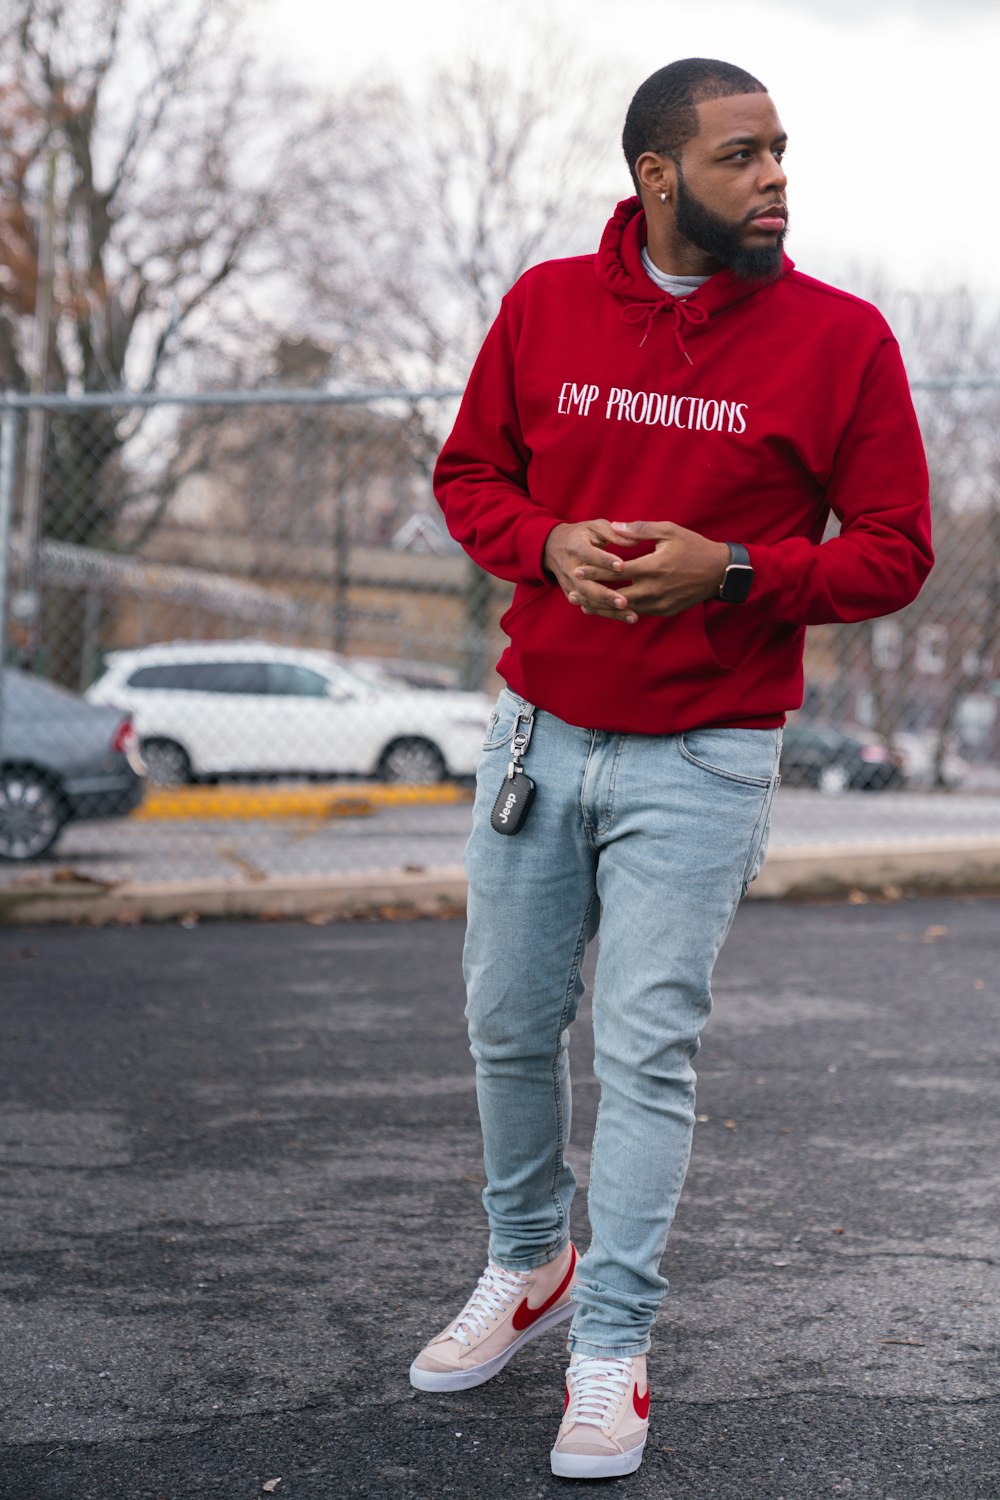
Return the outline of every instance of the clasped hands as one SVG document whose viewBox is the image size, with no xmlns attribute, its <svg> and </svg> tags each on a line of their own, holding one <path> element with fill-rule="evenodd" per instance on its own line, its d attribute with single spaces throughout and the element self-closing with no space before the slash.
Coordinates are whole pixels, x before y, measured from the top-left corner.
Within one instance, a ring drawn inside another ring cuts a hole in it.
<svg viewBox="0 0 1000 1500">
<path fill-rule="evenodd" d="M 583 613 L 635 624 L 641 615 L 672 616 L 717 595 L 731 557 L 727 546 L 670 522 L 611 522 L 599 519 L 575 524 L 560 523 L 548 536 L 543 554 L 543 567 L 554 577 L 570 603 L 580 608 Z M 625 562 L 605 549 L 611 546 L 626 547 L 653 541 L 654 552 Z M 619 588 L 617 580 L 625 578 L 629 581 Z"/>
</svg>

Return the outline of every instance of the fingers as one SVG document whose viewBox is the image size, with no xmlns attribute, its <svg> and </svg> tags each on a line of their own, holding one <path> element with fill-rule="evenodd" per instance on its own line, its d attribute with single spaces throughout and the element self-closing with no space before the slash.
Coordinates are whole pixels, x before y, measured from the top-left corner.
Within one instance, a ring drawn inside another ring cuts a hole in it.
<svg viewBox="0 0 1000 1500">
<path fill-rule="evenodd" d="M 614 540 L 618 545 L 629 541 L 634 543 L 645 540 L 668 540 L 676 538 L 683 533 L 684 529 L 671 522 L 653 522 L 652 521 L 612 522 L 611 527 Z"/>
<path fill-rule="evenodd" d="M 596 582 L 609 586 L 614 587 L 624 571 L 624 565 L 621 559 L 608 557 L 595 564 L 579 566 L 573 569 L 572 576 L 575 580 Z"/>
<path fill-rule="evenodd" d="M 579 607 L 583 614 L 618 620 L 628 624 L 637 624 L 637 617 L 624 594 L 595 585 L 591 585 L 585 589 L 573 589 L 566 596 L 570 604 Z"/>
<path fill-rule="evenodd" d="M 673 616 L 717 594 L 725 546 L 671 522 L 610 522 L 600 519 L 571 526 L 564 523 L 552 535 L 550 546 L 552 569 L 569 603 L 585 614 L 636 624 L 641 616 Z M 652 553 L 624 561 L 607 549 L 633 546 L 643 542 L 656 544 Z"/>
<path fill-rule="evenodd" d="M 552 531 L 546 545 L 544 562 L 561 586 L 569 603 L 588 615 L 620 620 L 630 624 L 636 623 L 637 617 L 620 587 L 626 563 L 606 549 L 613 546 L 619 548 L 633 545 L 633 538 L 620 536 L 609 521 L 601 518 L 571 526 L 564 523 Z"/>
<path fill-rule="evenodd" d="M 616 543 L 621 545 L 607 521 L 598 520 L 573 526 L 564 523 L 553 529 L 547 540 L 542 561 L 548 569 L 557 576 L 571 577 L 575 568 L 592 567 L 604 572 L 616 562 L 604 548 Z"/>
</svg>

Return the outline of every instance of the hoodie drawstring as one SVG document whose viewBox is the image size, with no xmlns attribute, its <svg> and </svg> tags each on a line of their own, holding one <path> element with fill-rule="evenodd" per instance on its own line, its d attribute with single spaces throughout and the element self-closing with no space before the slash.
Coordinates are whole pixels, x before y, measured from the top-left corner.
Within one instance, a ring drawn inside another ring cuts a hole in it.
<svg viewBox="0 0 1000 1500">
<path fill-rule="evenodd" d="M 682 326 L 685 321 L 691 324 L 700 324 L 706 322 L 709 315 L 706 309 L 698 304 L 692 304 L 686 299 L 665 298 L 656 302 L 640 302 L 628 304 L 622 309 L 621 318 L 628 323 L 646 322 L 640 348 L 645 344 L 657 315 L 665 311 L 670 313 L 674 320 L 674 336 L 678 349 L 689 364 L 693 366 L 693 361 L 687 351 L 683 341 Z"/>
</svg>

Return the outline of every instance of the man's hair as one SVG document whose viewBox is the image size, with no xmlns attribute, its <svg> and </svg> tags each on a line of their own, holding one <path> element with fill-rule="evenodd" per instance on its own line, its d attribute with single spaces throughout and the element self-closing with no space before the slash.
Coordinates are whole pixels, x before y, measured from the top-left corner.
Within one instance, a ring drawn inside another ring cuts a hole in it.
<svg viewBox="0 0 1000 1500">
<path fill-rule="evenodd" d="M 766 86 L 743 69 L 719 60 L 699 58 L 690 58 L 674 62 L 660 69 L 644 81 L 636 92 L 627 111 L 622 140 L 623 150 L 637 193 L 640 189 L 634 166 L 644 152 L 651 151 L 677 160 L 681 147 L 698 133 L 697 105 L 706 100 L 751 93 L 767 93 Z"/>
</svg>

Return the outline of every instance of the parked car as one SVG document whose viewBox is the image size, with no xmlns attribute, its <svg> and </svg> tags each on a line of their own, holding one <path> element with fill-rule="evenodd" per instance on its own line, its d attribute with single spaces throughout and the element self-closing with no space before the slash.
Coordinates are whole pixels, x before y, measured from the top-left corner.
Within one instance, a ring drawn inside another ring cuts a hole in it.
<svg viewBox="0 0 1000 1500">
<path fill-rule="evenodd" d="M 907 780 L 910 785 L 929 787 L 935 784 L 936 763 L 938 751 L 938 736 L 934 731 L 914 732 L 902 731 L 894 734 L 894 743 L 901 754 Z M 939 774 L 944 786 L 953 789 L 961 785 L 969 776 L 970 766 L 959 753 L 957 736 L 951 735 L 946 740 Z"/>
<path fill-rule="evenodd" d="M 0 859 L 25 860 L 40 857 L 52 847 L 67 822 L 124 817 L 140 803 L 144 788 L 144 768 L 139 754 L 138 737 L 127 713 L 108 707 L 90 705 L 72 692 L 12 668 L 3 670 L 0 680 Z"/>
<path fill-rule="evenodd" d="M 458 690 L 458 673 L 456 669 L 439 664 L 392 658 L 350 657 L 350 671 L 366 677 L 373 676 L 381 685 L 406 686 L 419 689 L 442 690 Z"/>
<path fill-rule="evenodd" d="M 397 782 L 430 783 L 474 773 L 493 703 L 484 693 L 410 688 L 366 671 L 353 671 L 349 661 L 330 652 L 285 647 L 258 641 L 210 643 L 178 642 L 113 653 L 104 675 L 86 693 L 90 702 L 116 704 L 132 713 L 152 779 L 164 783 L 230 775 L 362 775 Z"/>
<path fill-rule="evenodd" d="M 850 789 L 872 791 L 901 787 L 907 782 L 901 756 L 874 737 L 847 731 L 816 721 L 791 721 L 784 728 L 781 761 L 781 775 L 785 785 L 814 787 L 827 794 L 836 795 Z"/>
</svg>

